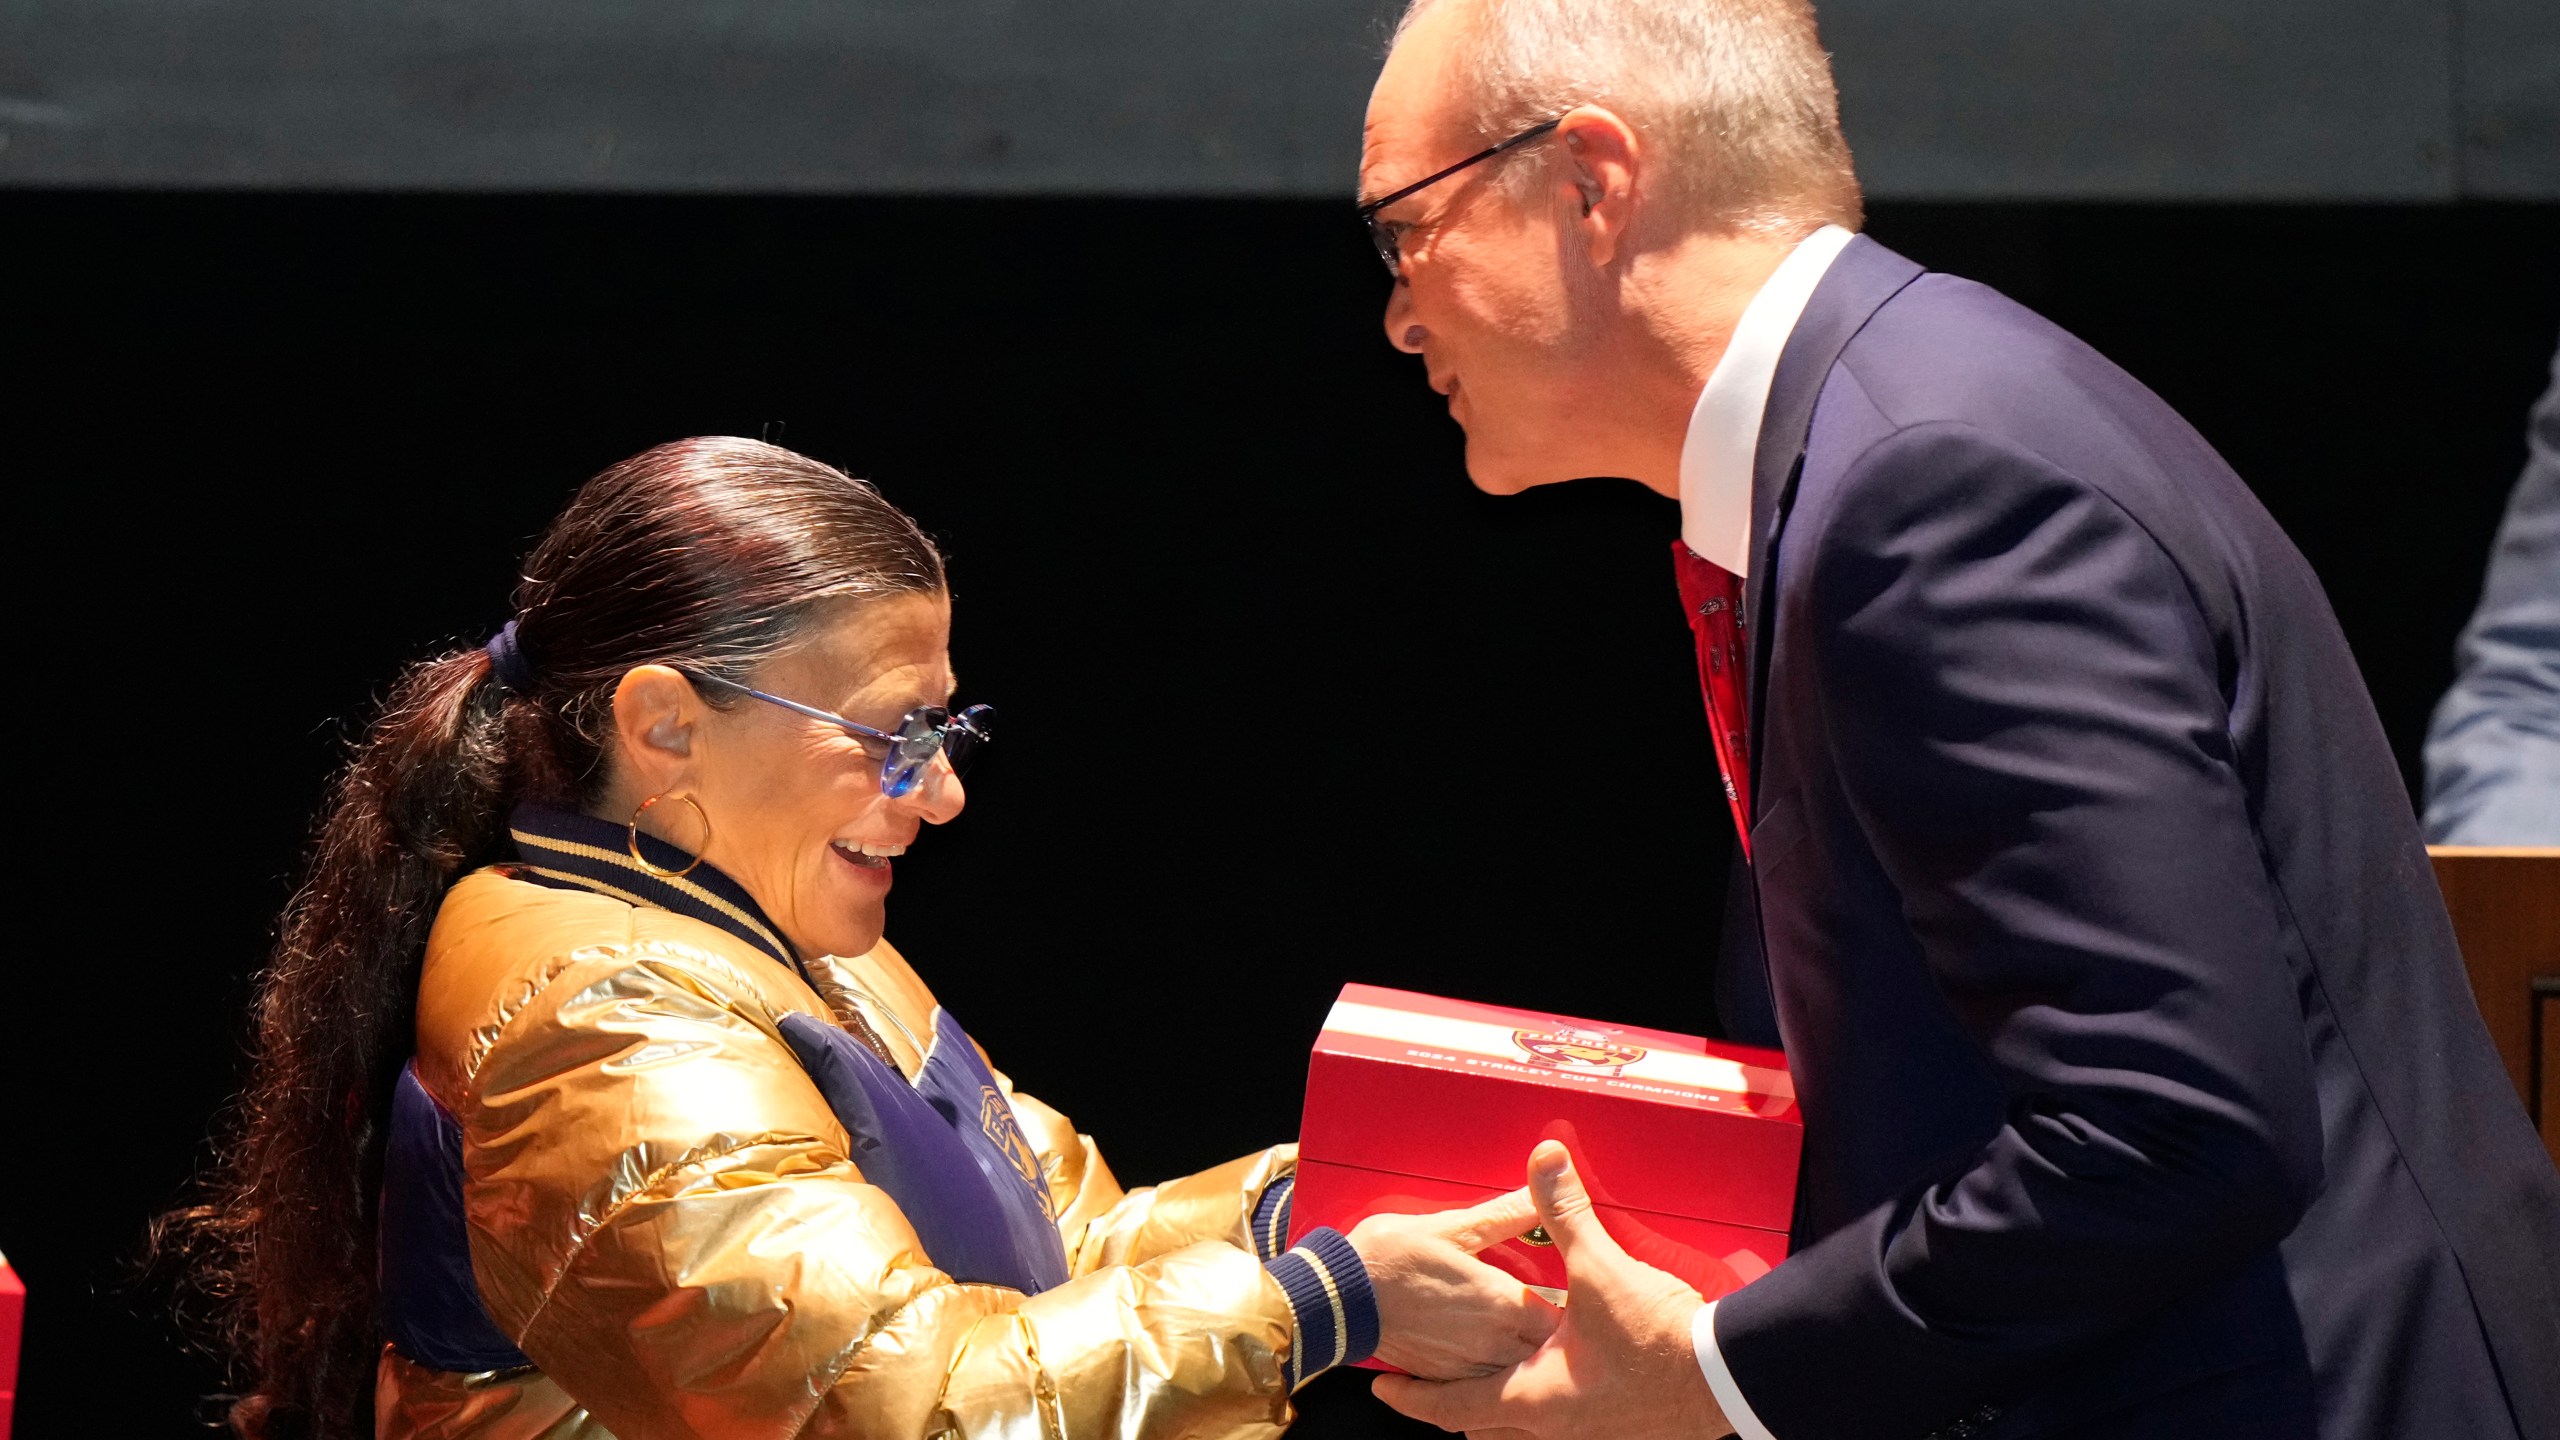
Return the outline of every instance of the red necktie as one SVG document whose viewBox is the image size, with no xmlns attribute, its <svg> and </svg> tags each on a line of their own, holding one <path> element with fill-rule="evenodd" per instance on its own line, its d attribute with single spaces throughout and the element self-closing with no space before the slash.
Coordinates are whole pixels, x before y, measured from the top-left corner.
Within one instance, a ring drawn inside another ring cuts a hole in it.
<svg viewBox="0 0 2560 1440">
<path fill-rule="evenodd" d="M 1746 863 L 1749 859 L 1750 814 L 1746 676 L 1741 620 L 1742 578 L 1700 557 L 1683 542 L 1673 542 L 1678 585 L 1696 641 L 1700 676 L 1719 766 Z"/>
</svg>

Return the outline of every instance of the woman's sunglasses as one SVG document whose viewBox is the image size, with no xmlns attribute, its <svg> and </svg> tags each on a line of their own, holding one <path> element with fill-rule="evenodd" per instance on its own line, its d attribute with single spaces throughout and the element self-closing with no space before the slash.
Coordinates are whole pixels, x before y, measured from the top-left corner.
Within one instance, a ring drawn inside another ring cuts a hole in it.
<svg viewBox="0 0 2560 1440">
<path fill-rule="evenodd" d="M 938 753 L 948 759 L 956 773 L 962 769 L 976 747 L 990 741 L 994 710 L 986 705 L 971 706 L 955 714 L 938 705 L 920 705 L 906 714 L 894 731 L 884 731 L 826 711 L 716 677 L 683 671 L 693 683 L 743 695 L 842 729 L 860 740 L 885 747 L 880 780 L 883 795 L 896 799 L 912 792 Z"/>
</svg>

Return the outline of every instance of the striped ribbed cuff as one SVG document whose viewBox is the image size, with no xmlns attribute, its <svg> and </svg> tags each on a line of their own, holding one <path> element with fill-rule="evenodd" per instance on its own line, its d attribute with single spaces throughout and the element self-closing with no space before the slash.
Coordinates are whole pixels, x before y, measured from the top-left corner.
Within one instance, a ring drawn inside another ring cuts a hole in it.
<svg viewBox="0 0 2560 1440">
<path fill-rule="evenodd" d="M 1251 1218 L 1250 1231 L 1257 1257 L 1267 1262 L 1281 1255 L 1286 1250 L 1291 1198 L 1296 1177 L 1291 1173 L 1272 1181 L 1260 1196 Z"/>
<path fill-rule="evenodd" d="M 1294 1248 L 1265 1263 L 1291 1304 L 1295 1324 L 1289 1367 L 1292 1390 L 1325 1369 L 1366 1359 L 1375 1351 L 1380 1333 L 1375 1295 L 1360 1257 L 1341 1233 L 1321 1226 L 1302 1237 Z"/>
</svg>

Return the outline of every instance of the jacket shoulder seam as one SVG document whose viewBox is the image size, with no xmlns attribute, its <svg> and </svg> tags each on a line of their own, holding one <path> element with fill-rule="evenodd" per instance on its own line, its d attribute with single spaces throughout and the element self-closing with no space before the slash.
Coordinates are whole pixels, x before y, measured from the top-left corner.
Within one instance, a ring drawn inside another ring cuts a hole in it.
<svg viewBox="0 0 2560 1440">
<path fill-rule="evenodd" d="M 772 1030 L 780 1019 L 769 1006 L 740 1004 L 742 995 L 752 995 L 756 987 L 735 960 L 711 950 L 662 937 L 641 938 L 634 932 L 621 941 L 589 944 L 555 953 L 524 975 L 516 993 L 499 1003 L 483 1022 L 472 1028 L 459 1071 L 465 1099 L 476 1095 L 478 1078 L 489 1057 L 527 1011 L 568 971 L 589 964 L 612 964 L 617 972 L 652 961 L 669 961 L 692 973 L 720 982 L 712 986 L 722 1008 L 764 1029 Z"/>
</svg>

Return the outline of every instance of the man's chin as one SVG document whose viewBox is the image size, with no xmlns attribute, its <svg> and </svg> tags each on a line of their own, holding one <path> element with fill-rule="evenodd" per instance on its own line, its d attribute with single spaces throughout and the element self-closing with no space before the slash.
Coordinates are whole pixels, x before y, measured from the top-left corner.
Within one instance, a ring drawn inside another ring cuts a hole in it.
<svg viewBox="0 0 2560 1440">
<path fill-rule="evenodd" d="M 1551 465 L 1539 464 L 1476 442 L 1471 435 L 1466 453 L 1466 462 L 1470 481 L 1482 492 L 1495 495 L 1515 495 L 1532 488 L 1581 478 L 1579 473 Z"/>
</svg>

